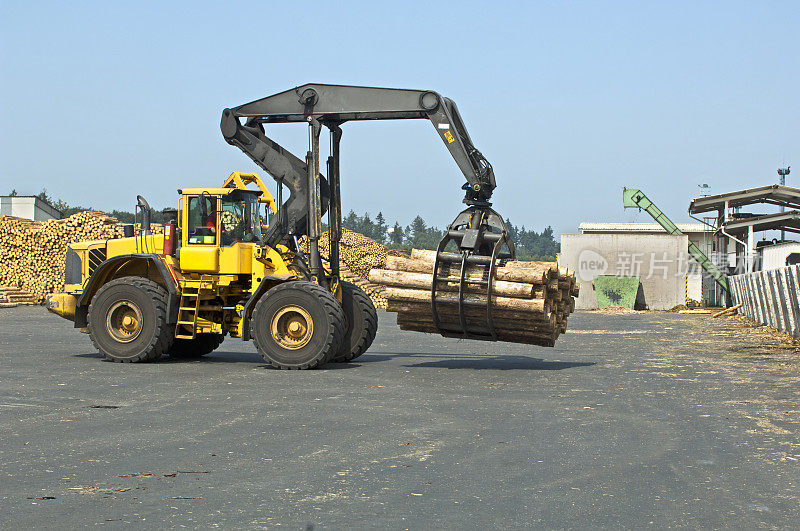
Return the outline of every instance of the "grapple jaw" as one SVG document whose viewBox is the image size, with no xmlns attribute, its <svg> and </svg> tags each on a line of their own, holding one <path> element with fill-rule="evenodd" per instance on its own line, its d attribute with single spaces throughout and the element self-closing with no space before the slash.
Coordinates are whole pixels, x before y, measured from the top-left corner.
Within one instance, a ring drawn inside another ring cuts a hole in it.
<svg viewBox="0 0 800 531">
<path fill-rule="evenodd" d="M 508 228 L 500 215 L 487 205 L 473 205 L 460 213 L 450 225 L 438 246 L 433 271 L 431 306 L 434 324 L 443 336 L 493 341 L 497 340 L 492 313 L 492 287 L 495 275 L 495 268 L 500 260 L 515 259 L 515 248 Z M 458 293 L 441 290 L 444 285 L 451 285 L 458 283 Z M 475 320 L 475 312 L 466 312 L 466 308 L 476 308 L 486 317 Z M 458 310 L 445 312 L 448 317 L 444 320 L 440 311 L 445 305 Z M 453 242 L 455 249 L 445 250 Z M 453 319 L 454 312 L 457 316 L 457 322 Z"/>
</svg>

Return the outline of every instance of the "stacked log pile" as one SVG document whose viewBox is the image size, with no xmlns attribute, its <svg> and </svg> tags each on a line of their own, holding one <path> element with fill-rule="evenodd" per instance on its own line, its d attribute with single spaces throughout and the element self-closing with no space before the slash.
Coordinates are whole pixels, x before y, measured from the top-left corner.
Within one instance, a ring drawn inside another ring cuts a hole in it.
<svg viewBox="0 0 800 531">
<path fill-rule="evenodd" d="M 351 271 L 360 277 L 366 279 L 370 270 L 374 268 L 380 268 L 385 264 L 387 253 L 383 245 L 365 236 L 347 229 L 342 229 L 342 235 L 340 241 L 340 261 Z M 329 260 L 330 247 L 329 232 L 325 231 L 321 236 L 319 241 L 320 253 L 325 260 Z"/>
<path fill-rule="evenodd" d="M 567 331 L 567 318 L 574 309 L 574 298 L 579 294 L 574 272 L 560 267 L 554 262 L 509 261 L 496 266 L 491 298 L 494 327 L 498 340 L 553 347 L 557 337 Z M 431 290 L 435 252 L 414 249 L 410 258 L 389 256 L 383 269 L 373 269 L 368 276 L 371 282 L 385 286 L 384 296 L 387 300 L 387 311 L 397 312 L 397 322 L 401 329 L 432 333 L 439 331 L 434 324 L 431 306 Z M 458 283 L 442 281 L 437 288 L 437 309 L 441 322 L 458 324 Z M 486 327 L 486 309 L 479 306 L 465 306 L 466 324 Z M 463 300 L 477 302 L 486 301 L 486 287 L 468 286 Z M 486 280 L 486 267 L 470 266 L 465 273 L 469 279 Z M 440 277 L 458 277 L 461 271 L 449 271 L 445 264 L 439 272 Z"/>
<path fill-rule="evenodd" d="M 368 281 L 368 276 L 371 269 L 384 267 L 387 257 L 387 250 L 383 245 L 365 236 L 347 229 L 342 229 L 342 236 L 340 240 L 340 275 L 342 279 L 356 284 L 369 296 L 376 308 L 386 309 L 386 299 L 384 295 L 385 287 Z M 330 252 L 330 243 L 328 231 L 322 233 L 319 242 L 320 254 L 324 260 L 329 260 Z M 300 245 L 307 252 L 307 242 L 304 237 Z"/>
<path fill-rule="evenodd" d="M 124 238 L 124 229 L 125 225 L 129 225 L 131 224 L 118 223 L 114 229 L 114 238 Z M 164 234 L 164 224 L 151 223 L 151 234 Z M 138 234 L 140 229 L 140 224 L 136 223 L 134 226 L 135 234 Z"/>
<path fill-rule="evenodd" d="M 0 217 L 0 285 L 20 288 L 21 292 L 27 292 L 28 297 L 20 296 L 19 301 L 40 303 L 47 294 L 63 290 L 66 249 L 69 243 L 90 240 L 101 240 L 114 238 L 117 220 L 101 212 L 84 211 L 60 220 L 51 220 L 41 222 L 8 216 Z M 7 298 L 17 297 L 11 293 Z"/>
<path fill-rule="evenodd" d="M 387 301 L 384 294 L 386 287 L 371 282 L 354 274 L 346 265 L 342 264 L 340 266 L 340 278 L 345 281 L 351 282 L 363 290 L 370 298 L 377 309 L 386 309 Z"/>
<path fill-rule="evenodd" d="M 34 305 L 38 304 L 36 298 L 31 294 L 22 290 L 16 286 L 12 286 L 0 285 L 0 308 L 15 307 L 21 305 Z"/>
</svg>

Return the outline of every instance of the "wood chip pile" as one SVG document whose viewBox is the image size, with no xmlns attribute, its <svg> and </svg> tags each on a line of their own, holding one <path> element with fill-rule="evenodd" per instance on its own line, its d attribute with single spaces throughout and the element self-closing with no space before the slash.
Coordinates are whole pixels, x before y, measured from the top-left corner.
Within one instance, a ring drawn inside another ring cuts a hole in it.
<svg viewBox="0 0 800 531">
<path fill-rule="evenodd" d="M 508 261 L 496 267 L 493 281 L 492 308 L 498 340 L 552 347 L 559 335 L 567 331 L 567 317 L 574 309 L 579 288 L 573 271 L 558 267 L 557 262 Z M 389 256 L 383 269 L 373 269 L 369 274 L 369 281 L 386 287 L 387 311 L 397 312 L 397 322 L 401 329 L 438 334 L 431 311 L 431 290 L 435 252 L 414 249 L 410 258 Z M 443 282 L 438 286 L 437 307 L 441 322 L 458 324 L 458 283 Z M 486 308 L 478 306 L 467 306 L 464 313 L 468 325 L 486 326 Z M 485 287 L 470 286 L 464 296 L 467 301 L 480 302 L 486 300 Z M 485 281 L 486 269 L 480 266 L 467 268 L 467 278 Z M 440 270 L 440 276 L 460 276 L 460 271 Z"/>
<path fill-rule="evenodd" d="M 41 303 L 45 295 L 63 290 L 65 259 L 67 244 L 82 241 L 112 239 L 115 235 L 116 219 L 100 212 L 84 211 L 61 220 L 51 220 L 40 222 L 9 216 L 0 217 L 0 285 L 19 288 L 29 296 L 26 302 Z"/>
</svg>

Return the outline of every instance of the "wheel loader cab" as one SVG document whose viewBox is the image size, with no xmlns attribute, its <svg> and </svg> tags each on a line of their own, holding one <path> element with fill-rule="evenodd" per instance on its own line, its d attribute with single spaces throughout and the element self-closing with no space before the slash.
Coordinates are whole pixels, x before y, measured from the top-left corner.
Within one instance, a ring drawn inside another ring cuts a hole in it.
<svg viewBox="0 0 800 531">
<path fill-rule="evenodd" d="M 180 267 L 183 273 L 249 274 L 252 272 L 253 248 L 261 242 L 261 219 L 259 209 L 259 197 L 262 192 L 237 189 L 192 189 L 183 191 L 181 225 L 183 227 L 181 247 L 179 253 Z"/>
</svg>

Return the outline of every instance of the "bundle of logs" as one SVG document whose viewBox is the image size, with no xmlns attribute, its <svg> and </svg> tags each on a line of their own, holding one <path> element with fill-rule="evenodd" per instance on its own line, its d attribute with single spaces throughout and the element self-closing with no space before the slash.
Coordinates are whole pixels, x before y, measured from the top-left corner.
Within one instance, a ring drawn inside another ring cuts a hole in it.
<svg viewBox="0 0 800 531">
<path fill-rule="evenodd" d="M 41 302 L 46 294 L 61 291 L 63 287 L 66 249 L 68 244 L 81 241 L 110 239 L 114 237 L 117 220 L 103 213 L 97 212 L 85 211 L 60 220 L 50 220 L 42 222 L 7 216 L 0 217 L 0 285 L 19 288 L 21 292 L 27 292 L 26 296 L 19 297 L 20 302 Z M 16 297 L 10 294 L 5 297 L 9 300 Z"/>
<path fill-rule="evenodd" d="M 567 331 L 567 317 L 574 309 L 574 301 L 579 289 L 573 272 L 552 262 L 507 261 L 494 268 L 494 278 L 492 283 L 491 308 L 497 340 L 553 347 L 557 337 Z M 431 333 L 439 333 L 433 319 L 431 297 L 435 252 L 414 249 L 410 258 L 388 255 L 384 268 L 371 270 L 368 277 L 371 282 L 385 286 L 384 296 L 387 300 L 387 311 L 397 312 L 397 322 L 401 329 Z M 458 304 L 459 283 L 439 281 L 437 288 L 437 311 L 440 323 L 460 324 Z M 487 323 L 486 306 L 486 287 L 467 284 L 462 299 L 475 305 L 464 305 L 465 322 L 470 327 L 485 327 Z M 486 280 L 488 267 L 468 265 L 465 276 L 474 280 Z M 449 271 L 450 265 L 440 265 L 439 277 L 459 277 L 460 271 Z"/>
</svg>

